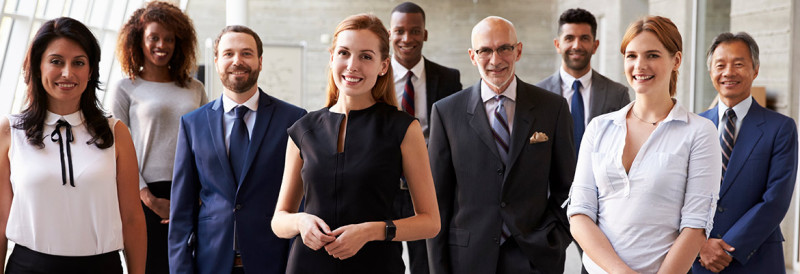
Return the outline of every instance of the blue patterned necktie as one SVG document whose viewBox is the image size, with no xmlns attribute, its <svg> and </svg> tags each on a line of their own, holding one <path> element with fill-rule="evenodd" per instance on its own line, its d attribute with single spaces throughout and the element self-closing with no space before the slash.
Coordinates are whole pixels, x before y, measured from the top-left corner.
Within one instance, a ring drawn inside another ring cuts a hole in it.
<svg viewBox="0 0 800 274">
<path fill-rule="evenodd" d="M 230 137 L 230 141 L 229 158 L 236 181 L 238 183 L 243 175 L 242 172 L 250 141 L 247 127 L 243 116 L 250 110 L 245 106 L 241 105 L 234 108 L 236 118 L 235 118 Z"/>
<path fill-rule="evenodd" d="M 575 80 L 572 85 L 573 93 L 571 101 L 571 112 L 573 120 L 574 132 L 574 138 L 575 148 L 576 154 L 579 150 L 583 134 L 585 130 L 584 117 L 584 105 L 583 98 L 580 92 L 582 85 L 579 80 Z"/>
<path fill-rule="evenodd" d="M 725 114 L 722 120 L 723 122 L 723 130 L 720 141 L 722 148 L 722 180 L 724 178 L 733 148 L 735 144 L 735 141 L 733 137 L 735 132 L 736 114 L 732 108 L 728 108 L 725 112 Z"/>
</svg>

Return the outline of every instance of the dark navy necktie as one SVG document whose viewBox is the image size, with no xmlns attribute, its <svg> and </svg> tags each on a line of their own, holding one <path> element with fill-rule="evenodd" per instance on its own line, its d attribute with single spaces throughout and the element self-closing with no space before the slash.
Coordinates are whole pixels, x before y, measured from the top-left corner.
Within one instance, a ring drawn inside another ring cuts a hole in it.
<svg viewBox="0 0 800 274">
<path fill-rule="evenodd" d="M 573 120 L 574 130 L 574 138 L 575 148 L 576 154 L 579 150 L 580 146 L 583 134 L 584 134 L 585 128 L 584 119 L 585 121 L 584 109 L 584 105 L 583 98 L 580 92 L 580 89 L 582 85 L 579 80 L 575 80 L 572 85 L 573 93 L 571 101 L 571 112 Z"/>
<path fill-rule="evenodd" d="M 241 105 L 234 108 L 235 114 L 235 118 L 230 136 L 230 140 L 229 158 L 236 181 L 238 184 L 240 182 L 240 178 L 243 176 L 242 172 L 250 141 L 247 127 L 243 116 L 250 110 L 245 106 Z"/>
</svg>

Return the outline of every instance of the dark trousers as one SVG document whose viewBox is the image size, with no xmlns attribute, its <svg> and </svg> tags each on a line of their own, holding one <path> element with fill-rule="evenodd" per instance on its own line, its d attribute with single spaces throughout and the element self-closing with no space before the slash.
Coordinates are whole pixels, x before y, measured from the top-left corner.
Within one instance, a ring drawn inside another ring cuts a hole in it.
<svg viewBox="0 0 800 274">
<path fill-rule="evenodd" d="M 425 240 L 419 240 L 417 241 L 409 241 L 407 242 L 410 265 L 409 270 L 411 274 L 429 274 L 427 251 Z M 409 217 L 415 214 L 412 202 L 407 186 L 396 196 L 394 206 L 396 215 L 396 219 Z"/>
<path fill-rule="evenodd" d="M 20 245 L 15 245 L 9 258 L 5 273 L 10 274 L 43 274 L 50 273 L 73 274 L 97 273 L 108 274 L 122 274 L 123 272 L 118 251 L 89 256 L 60 256 L 41 253 Z"/>
<path fill-rule="evenodd" d="M 507 239 L 500 247 L 497 269 L 496 273 L 501 274 L 520 274 L 524 273 L 535 274 L 542 274 L 542 272 L 537 270 L 535 266 L 533 266 L 527 256 L 522 251 L 513 237 Z"/>
<path fill-rule="evenodd" d="M 145 216 L 147 231 L 147 245 L 146 274 L 169 274 L 167 241 L 168 233 L 168 224 L 160 224 L 162 218 L 148 207 L 142 204 Z M 171 181 L 162 181 L 147 184 L 150 191 L 155 197 L 160 198 L 170 199 Z"/>
</svg>

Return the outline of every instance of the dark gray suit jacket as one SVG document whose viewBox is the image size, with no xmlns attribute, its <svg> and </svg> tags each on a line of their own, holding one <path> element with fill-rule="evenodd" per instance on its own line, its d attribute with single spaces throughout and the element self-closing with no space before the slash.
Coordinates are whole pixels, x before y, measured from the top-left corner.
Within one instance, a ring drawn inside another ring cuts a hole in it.
<svg viewBox="0 0 800 274">
<path fill-rule="evenodd" d="M 432 273 L 496 273 L 502 223 L 508 226 L 514 239 L 529 260 L 536 268 L 546 273 L 563 273 L 565 250 L 571 240 L 565 212 L 559 207 L 567 198 L 575 168 L 572 121 L 565 98 L 518 80 L 517 95 L 508 163 L 504 165 L 499 156 L 480 94 L 480 82 L 434 104 L 431 115 L 429 149 L 431 164 L 442 222 L 440 235 L 428 240 L 429 263 Z M 548 135 L 548 141 L 531 143 L 529 139 L 536 131 Z M 548 187 L 551 193 L 548 200 Z"/>
<path fill-rule="evenodd" d="M 592 73 L 592 79 L 590 111 L 589 121 L 595 117 L 600 115 L 618 110 L 630 103 L 630 96 L 628 92 L 628 87 L 619 83 L 613 81 L 593 70 Z M 535 85 L 559 95 L 562 95 L 561 81 L 560 72 L 558 71 Z"/>
<path fill-rule="evenodd" d="M 458 70 L 442 66 L 429 60 L 424 58 L 424 62 L 426 79 L 426 108 L 429 119 L 432 107 L 435 102 L 455 93 L 462 89 L 462 85 L 460 81 L 460 73 Z M 427 142 L 429 135 L 429 129 L 423 133 Z"/>
</svg>

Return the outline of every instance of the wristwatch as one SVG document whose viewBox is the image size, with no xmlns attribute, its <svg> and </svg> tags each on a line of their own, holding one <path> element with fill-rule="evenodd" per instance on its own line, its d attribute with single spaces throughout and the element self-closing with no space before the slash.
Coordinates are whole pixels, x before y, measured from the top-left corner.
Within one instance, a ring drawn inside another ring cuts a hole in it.
<svg viewBox="0 0 800 274">
<path fill-rule="evenodd" d="M 396 227 L 392 220 L 385 220 L 385 225 L 386 223 L 385 230 L 385 240 L 383 241 L 391 241 L 395 238 L 396 234 Z"/>
</svg>

